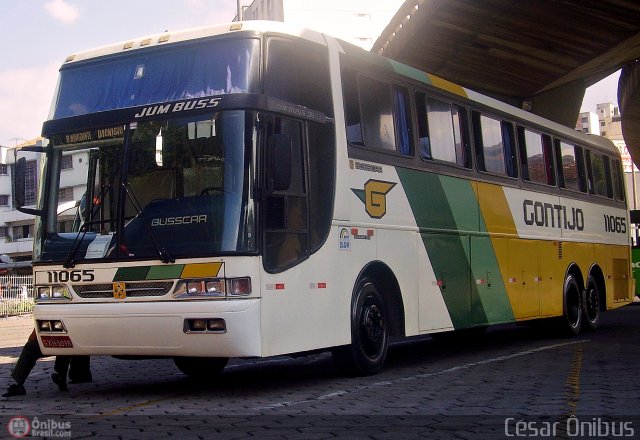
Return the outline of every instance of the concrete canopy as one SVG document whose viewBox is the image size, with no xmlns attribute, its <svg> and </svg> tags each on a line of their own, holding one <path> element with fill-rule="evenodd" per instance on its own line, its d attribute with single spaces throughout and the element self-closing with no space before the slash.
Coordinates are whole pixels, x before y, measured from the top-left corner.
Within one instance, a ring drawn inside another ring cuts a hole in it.
<svg viewBox="0 0 640 440">
<path fill-rule="evenodd" d="M 630 82 L 619 88 L 625 90 L 620 104 L 625 140 L 635 163 L 640 164 L 640 96 L 636 59 L 640 58 L 640 0 L 406 0 L 373 46 L 372 51 L 444 78 L 573 128 L 579 114 L 585 89 L 626 65 L 636 69 L 636 75 L 621 75 L 621 82 L 628 77 Z"/>
</svg>

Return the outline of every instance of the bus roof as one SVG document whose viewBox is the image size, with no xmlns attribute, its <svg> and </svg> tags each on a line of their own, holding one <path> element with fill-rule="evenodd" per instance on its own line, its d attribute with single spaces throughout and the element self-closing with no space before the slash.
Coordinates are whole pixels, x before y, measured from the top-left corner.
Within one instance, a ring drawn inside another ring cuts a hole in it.
<svg viewBox="0 0 640 440">
<path fill-rule="evenodd" d="M 235 22 L 194 28 L 172 32 L 166 31 L 162 33 L 135 38 L 76 53 L 67 57 L 64 63 L 65 66 L 74 63 L 104 56 L 119 54 L 156 46 L 172 44 L 241 31 L 276 32 L 297 36 L 326 46 L 326 40 L 322 33 L 288 23 L 256 20 L 251 21 Z"/>
<path fill-rule="evenodd" d="M 463 87 L 433 75 L 365 50 L 357 46 L 310 29 L 287 23 L 257 20 L 235 22 L 195 28 L 172 32 L 167 31 L 162 33 L 136 38 L 88 50 L 71 55 L 65 60 L 63 67 L 82 61 L 105 56 L 127 53 L 137 50 L 157 46 L 162 46 L 241 31 L 273 32 L 296 36 L 326 46 L 328 40 L 334 40 L 340 45 L 343 51 L 350 54 L 357 53 L 361 59 L 369 60 L 379 66 L 381 59 L 386 60 L 390 70 L 407 77 L 459 96 L 465 99 L 491 108 L 495 110 L 555 131 L 571 140 L 594 145 L 607 152 L 618 152 L 617 147 L 608 139 L 595 135 L 586 135 L 572 128 L 562 125 L 498 100 Z"/>
</svg>

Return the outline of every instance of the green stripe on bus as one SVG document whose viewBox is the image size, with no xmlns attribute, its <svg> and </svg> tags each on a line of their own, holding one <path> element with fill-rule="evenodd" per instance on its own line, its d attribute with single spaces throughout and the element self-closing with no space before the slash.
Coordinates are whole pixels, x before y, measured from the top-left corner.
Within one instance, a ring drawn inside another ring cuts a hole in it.
<svg viewBox="0 0 640 440">
<path fill-rule="evenodd" d="M 398 168 L 397 171 L 408 199 L 444 300 L 455 328 L 463 328 L 485 324 L 512 321 L 513 315 L 493 246 L 480 213 L 478 202 L 471 181 L 437 174 Z"/>
<path fill-rule="evenodd" d="M 389 61 L 395 72 L 405 76 L 409 77 L 426 84 L 433 84 L 427 74 L 419 70 L 401 63 L 397 62 L 393 60 L 389 59 Z"/>
<path fill-rule="evenodd" d="M 113 280 L 114 282 L 121 281 L 132 281 L 143 280 L 147 279 L 147 275 L 149 271 L 150 267 L 148 266 L 139 266 L 135 267 L 129 267 L 119 268 L 116 273 Z"/>
<path fill-rule="evenodd" d="M 179 278 L 184 268 L 184 264 L 177 264 L 179 265 L 157 266 L 153 266 L 151 267 L 147 276 L 147 279 L 153 280 L 166 279 L 172 279 Z"/>
</svg>

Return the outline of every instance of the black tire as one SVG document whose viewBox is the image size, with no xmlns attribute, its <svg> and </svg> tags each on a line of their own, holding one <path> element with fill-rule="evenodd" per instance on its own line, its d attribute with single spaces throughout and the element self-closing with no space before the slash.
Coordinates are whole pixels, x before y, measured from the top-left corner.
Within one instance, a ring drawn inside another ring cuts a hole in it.
<svg viewBox="0 0 640 440">
<path fill-rule="evenodd" d="M 205 379 L 213 379 L 221 373 L 227 364 L 229 360 L 228 358 L 187 357 L 174 357 L 174 362 L 178 369 L 184 374 L 192 378 Z"/>
<path fill-rule="evenodd" d="M 561 325 L 561 330 L 568 336 L 574 336 L 579 334 L 581 328 L 583 315 L 582 300 L 583 296 L 577 280 L 572 274 L 568 274 L 565 280 L 564 287 L 564 299 L 563 316 L 560 321 Z"/>
<path fill-rule="evenodd" d="M 586 329 L 593 331 L 598 328 L 600 316 L 600 293 L 598 285 L 593 277 L 589 276 L 583 299 L 583 318 Z"/>
<path fill-rule="evenodd" d="M 368 278 L 364 278 L 359 281 L 355 290 L 356 294 L 353 300 L 351 315 L 351 345 L 338 347 L 333 350 L 333 357 L 341 368 L 348 374 L 361 375 L 373 375 L 380 371 L 384 364 L 387 354 L 389 342 L 389 329 L 387 319 L 387 313 L 384 300 L 373 281 Z"/>
</svg>

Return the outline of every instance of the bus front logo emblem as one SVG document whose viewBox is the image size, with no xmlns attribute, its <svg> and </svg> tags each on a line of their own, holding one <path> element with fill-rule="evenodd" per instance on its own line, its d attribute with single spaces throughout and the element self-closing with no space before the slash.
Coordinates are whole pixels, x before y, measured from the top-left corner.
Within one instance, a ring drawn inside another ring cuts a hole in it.
<svg viewBox="0 0 640 440">
<path fill-rule="evenodd" d="M 114 299 L 125 299 L 126 297 L 126 289 L 125 282 L 114 282 L 113 285 L 113 295 Z"/>
<path fill-rule="evenodd" d="M 381 219 L 386 213 L 386 194 L 390 192 L 397 183 L 375 180 L 372 179 L 366 182 L 363 190 L 351 188 L 354 193 L 365 205 L 365 209 L 368 215 L 372 218 Z"/>
</svg>

